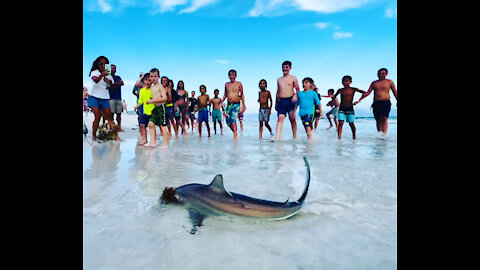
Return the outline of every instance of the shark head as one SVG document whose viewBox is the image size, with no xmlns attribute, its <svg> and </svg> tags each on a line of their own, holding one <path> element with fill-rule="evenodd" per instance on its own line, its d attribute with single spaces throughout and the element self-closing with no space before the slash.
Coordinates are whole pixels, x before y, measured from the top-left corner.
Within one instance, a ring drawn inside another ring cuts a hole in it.
<svg viewBox="0 0 480 270">
<path fill-rule="evenodd" d="M 160 199 L 162 204 L 167 204 L 171 203 L 176 204 L 183 204 L 183 199 L 179 196 L 178 195 L 175 188 L 169 187 L 165 187 Z"/>
</svg>

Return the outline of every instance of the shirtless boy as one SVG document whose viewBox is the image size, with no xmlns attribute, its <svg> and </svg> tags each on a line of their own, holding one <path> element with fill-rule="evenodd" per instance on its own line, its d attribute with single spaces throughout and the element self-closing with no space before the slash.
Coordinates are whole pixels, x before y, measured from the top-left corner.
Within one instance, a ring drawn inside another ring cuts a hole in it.
<svg viewBox="0 0 480 270">
<path fill-rule="evenodd" d="M 292 129 L 293 134 L 293 138 L 296 139 L 296 135 L 297 127 L 295 118 L 297 95 L 300 90 L 299 85 L 297 78 L 289 73 L 290 72 L 292 63 L 289 61 L 283 61 L 282 66 L 283 77 L 277 78 L 277 89 L 275 107 L 278 113 L 278 119 L 276 129 L 276 140 L 280 139 L 282 131 L 283 123 L 287 114 L 288 114 Z"/>
<path fill-rule="evenodd" d="M 225 93 L 220 103 L 221 105 L 228 97 L 228 103 L 226 109 L 226 123 L 234 133 L 233 138 L 235 142 L 238 138 L 236 121 L 239 112 L 243 113 L 246 109 L 244 98 L 243 90 L 243 86 L 241 82 L 235 80 L 237 76 L 237 72 L 233 69 L 228 72 L 228 76 L 230 81 L 225 84 Z M 240 106 L 240 100 L 243 106 Z"/>
<path fill-rule="evenodd" d="M 222 135 L 223 135 L 222 116 L 221 108 L 222 110 L 221 104 L 221 100 L 218 96 L 219 94 L 219 90 L 215 88 L 214 93 L 215 97 L 210 100 L 210 104 L 212 104 L 213 105 L 212 118 L 214 129 L 215 135 L 216 133 L 216 122 L 218 122 L 220 126 L 221 134 Z"/>
<path fill-rule="evenodd" d="M 205 122 L 207 129 L 208 133 L 208 137 L 210 137 L 210 129 L 208 119 L 208 111 L 207 106 L 211 105 L 210 104 L 210 99 L 208 95 L 206 95 L 206 86 L 201 84 L 200 89 L 201 94 L 198 98 L 197 108 L 196 111 L 198 111 L 198 121 L 199 137 L 203 136 L 202 135 L 202 122 Z"/>
<path fill-rule="evenodd" d="M 267 81 L 265 79 L 261 79 L 259 83 L 259 87 L 260 89 L 258 102 L 260 103 L 259 116 L 259 139 L 262 139 L 263 127 L 263 123 L 265 123 L 265 125 L 270 132 L 272 138 L 273 136 L 272 130 L 268 122 L 271 112 L 272 105 L 273 103 L 270 91 L 266 90 L 267 85 Z"/>
<path fill-rule="evenodd" d="M 356 139 L 356 128 L 354 124 L 355 115 L 353 107 L 353 99 L 355 92 L 365 93 L 365 91 L 355 88 L 350 87 L 352 80 L 352 76 L 347 75 L 342 78 L 342 83 L 344 87 L 338 90 L 333 97 L 336 98 L 336 96 L 340 94 L 341 101 L 338 113 L 338 139 L 340 140 L 341 138 L 344 120 L 348 122 L 350 126 L 352 131 L 353 139 Z"/>
<path fill-rule="evenodd" d="M 359 100 L 354 103 L 355 105 L 370 94 L 373 89 L 374 93 L 374 100 L 372 105 L 373 109 L 373 113 L 376 120 L 377 131 L 382 135 L 386 135 L 388 127 L 388 119 L 391 107 L 390 97 L 389 93 L 391 89 L 394 95 L 397 100 L 397 91 L 395 85 L 392 80 L 386 79 L 388 72 L 387 68 L 382 68 L 377 71 L 378 80 L 372 82 L 368 90 L 362 96 Z"/>
<path fill-rule="evenodd" d="M 164 137 L 164 142 L 161 148 L 168 148 L 168 135 L 166 127 L 167 125 L 167 113 L 166 108 L 167 96 L 165 88 L 159 83 L 160 73 L 157 68 L 153 68 L 150 72 L 150 79 L 152 83 L 150 88 L 153 98 L 145 102 L 148 104 L 155 104 L 155 108 L 153 109 L 149 119 L 148 128 L 149 126 L 150 139 L 150 143 L 143 146 L 156 147 L 156 134 L 155 125 L 158 125 Z"/>
<path fill-rule="evenodd" d="M 328 120 L 330 124 L 330 125 L 327 129 L 327 130 L 332 128 L 333 126 L 331 120 L 330 115 L 333 115 L 334 120 L 335 124 L 336 130 L 338 130 L 338 122 L 337 118 L 338 116 L 338 112 L 339 102 L 337 98 L 333 96 L 334 92 L 334 89 L 329 89 L 328 92 L 328 96 L 322 96 L 325 97 L 330 97 L 333 99 L 327 103 L 327 106 L 329 106 L 333 108 L 328 112 L 326 114 Z M 355 102 L 354 105 L 356 105 Z"/>
</svg>

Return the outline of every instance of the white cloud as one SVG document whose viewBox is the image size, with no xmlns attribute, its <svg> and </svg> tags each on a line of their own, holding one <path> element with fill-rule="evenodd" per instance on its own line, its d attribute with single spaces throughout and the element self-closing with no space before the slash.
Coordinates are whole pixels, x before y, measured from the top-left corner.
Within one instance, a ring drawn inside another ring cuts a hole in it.
<svg viewBox="0 0 480 270">
<path fill-rule="evenodd" d="M 206 6 L 213 3 L 217 1 L 218 0 L 193 0 L 190 7 L 180 10 L 179 14 L 186 13 L 190 13 L 195 11 L 202 7 Z"/>
<path fill-rule="evenodd" d="M 353 8 L 357 8 L 365 4 L 375 0 L 255 0 L 255 6 L 250 10 L 249 15 L 254 17 L 262 15 L 281 15 L 287 12 L 293 7 L 299 10 L 320 12 L 321 13 L 332 13 L 341 11 Z"/>
<path fill-rule="evenodd" d="M 218 60 L 214 60 L 213 62 L 223 64 L 228 64 L 228 61 L 226 60 L 216 59 Z"/>
<path fill-rule="evenodd" d="M 397 7 L 393 8 L 389 8 L 385 10 L 385 17 L 388 18 L 397 18 Z"/>
<path fill-rule="evenodd" d="M 319 29 L 323 29 L 327 28 L 330 24 L 331 23 L 321 22 L 317 22 L 319 23 L 315 23 L 315 26 L 319 28 Z"/>
<path fill-rule="evenodd" d="M 163 12 L 170 11 L 174 10 L 175 7 L 181 5 L 185 5 L 187 2 L 187 0 L 154 0 L 155 5 L 159 6 L 159 12 Z"/>
<path fill-rule="evenodd" d="M 353 34 L 349 32 L 334 32 L 333 39 L 336 39 L 349 38 L 353 36 Z"/>
<path fill-rule="evenodd" d="M 108 12 L 112 10 L 112 6 L 108 3 L 107 4 L 107 0 L 98 0 L 98 4 L 100 8 L 100 10 L 103 14 L 104 13 Z"/>
</svg>

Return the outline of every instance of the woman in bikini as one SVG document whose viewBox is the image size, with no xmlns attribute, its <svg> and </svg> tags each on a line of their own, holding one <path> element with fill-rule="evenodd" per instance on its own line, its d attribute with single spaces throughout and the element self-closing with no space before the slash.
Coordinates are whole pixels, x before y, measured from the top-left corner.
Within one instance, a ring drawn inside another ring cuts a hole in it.
<svg viewBox="0 0 480 270">
<path fill-rule="evenodd" d="M 186 123 L 187 115 L 188 97 L 188 93 L 184 88 L 184 83 L 181 79 L 177 84 L 177 94 L 178 96 L 177 105 L 181 115 L 181 123 L 179 123 L 183 128 L 185 134 L 189 134 L 188 133 L 184 127 Z"/>
</svg>

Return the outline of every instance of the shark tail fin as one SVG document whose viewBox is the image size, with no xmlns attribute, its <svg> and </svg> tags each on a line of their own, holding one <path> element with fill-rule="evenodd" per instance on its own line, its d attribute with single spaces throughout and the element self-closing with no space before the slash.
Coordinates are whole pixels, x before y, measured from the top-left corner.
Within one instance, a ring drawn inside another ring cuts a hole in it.
<svg viewBox="0 0 480 270">
<path fill-rule="evenodd" d="M 305 199 L 309 188 L 310 178 L 310 169 L 309 164 L 305 156 L 303 158 L 305 162 L 305 166 L 307 167 L 307 175 L 306 186 L 304 191 L 302 195 L 298 200 L 298 203 L 302 204 Z"/>
</svg>

